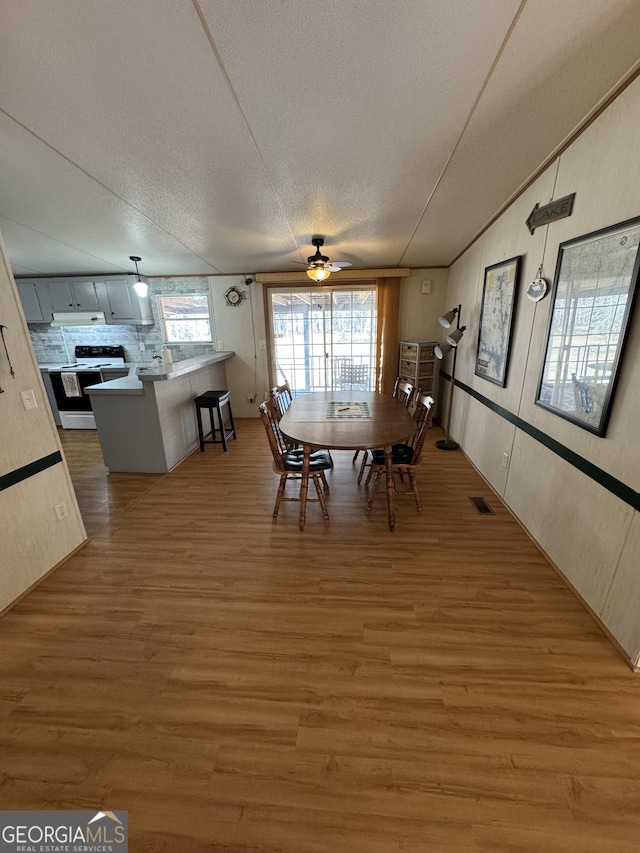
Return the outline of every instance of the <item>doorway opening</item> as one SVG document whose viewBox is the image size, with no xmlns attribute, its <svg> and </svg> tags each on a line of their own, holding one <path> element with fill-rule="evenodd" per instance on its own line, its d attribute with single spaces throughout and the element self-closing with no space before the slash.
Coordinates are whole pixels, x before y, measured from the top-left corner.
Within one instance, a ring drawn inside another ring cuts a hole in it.
<svg viewBox="0 0 640 853">
<path fill-rule="evenodd" d="M 294 287 L 270 288 L 268 292 L 273 379 L 277 385 L 287 380 L 294 395 L 338 389 L 345 390 L 375 390 L 376 384 L 377 286 L 360 284 L 356 287 Z"/>
</svg>

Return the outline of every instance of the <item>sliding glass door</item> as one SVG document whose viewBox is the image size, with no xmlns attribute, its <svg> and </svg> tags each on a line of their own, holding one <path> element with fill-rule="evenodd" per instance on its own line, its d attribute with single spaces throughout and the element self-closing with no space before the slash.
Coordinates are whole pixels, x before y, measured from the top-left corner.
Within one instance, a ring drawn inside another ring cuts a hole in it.
<svg viewBox="0 0 640 853">
<path fill-rule="evenodd" d="M 375 285 L 353 288 L 307 287 L 270 288 L 268 301 L 271 324 L 271 348 L 273 360 L 274 381 L 278 384 L 288 380 L 294 395 L 324 390 L 343 389 L 373 390 L 375 386 L 375 355 L 377 314 Z"/>
</svg>

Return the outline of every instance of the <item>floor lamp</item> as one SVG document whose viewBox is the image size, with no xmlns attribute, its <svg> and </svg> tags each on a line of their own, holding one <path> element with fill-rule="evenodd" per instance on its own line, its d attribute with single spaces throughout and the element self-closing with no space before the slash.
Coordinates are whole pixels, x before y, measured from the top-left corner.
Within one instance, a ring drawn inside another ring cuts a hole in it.
<svg viewBox="0 0 640 853">
<path fill-rule="evenodd" d="M 446 336 L 446 344 L 434 347 L 434 353 L 439 360 L 443 359 L 445 355 L 453 349 L 454 353 L 450 384 L 448 406 L 444 428 L 445 438 L 437 441 L 435 446 L 444 450 L 454 450 L 458 448 L 459 444 L 451 440 L 449 430 L 451 417 L 457 355 L 457 346 L 464 333 L 466 326 L 460 326 L 460 317 L 461 307 L 460 305 L 439 318 L 439 323 L 446 328 L 450 328 L 456 318 L 456 329 Z"/>
</svg>

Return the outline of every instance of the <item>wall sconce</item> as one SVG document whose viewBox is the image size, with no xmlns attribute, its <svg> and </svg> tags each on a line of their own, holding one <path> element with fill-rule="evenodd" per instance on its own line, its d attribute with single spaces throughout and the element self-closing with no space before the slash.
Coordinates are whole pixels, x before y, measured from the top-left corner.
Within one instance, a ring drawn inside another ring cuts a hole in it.
<svg viewBox="0 0 640 853">
<path fill-rule="evenodd" d="M 463 336 L 466 326 L 460 326 L 460 317 L 461 305 L 456 308 L 452 309 L 439 318 L 439 322 L 444 328 L 449 328 L 454 320 L 456 320 L 456 329 L 446 336 L 447 344 L 437 345 L 434 349 L 434 353 L 439 360 L 443 359 L 452 349 L 454 353 L 450 383 L 449 397 L 446 420 L 444 427 L 445 438 L 436 442 L 435 446 L 444 450 L 454 450 L 458 448 L 459 444 L 451 440 L 449 430 L 452 408 L 453 393 L 455 385 L 455 375 L 457 355 L 457 345 Z"/>
<path fill-rule="evenodd" d="M 129 259 L 135 263 L 137 279 L 139 279 L 134 284 L 134 289 L 137 295 L 142 298 L 146 297 L 148 293 L 148 287 L 147 283 L 142 281 L 138 269 L 138 264 L 141 260 L 141 258 L 137 256 L 129 256 Z"/>
</svg>

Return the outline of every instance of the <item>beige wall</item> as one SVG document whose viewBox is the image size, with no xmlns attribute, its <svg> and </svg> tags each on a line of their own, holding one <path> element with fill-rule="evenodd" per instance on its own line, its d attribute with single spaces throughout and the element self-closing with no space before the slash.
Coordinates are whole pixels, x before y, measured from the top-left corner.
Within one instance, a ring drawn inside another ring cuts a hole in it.
<svg viewBox="0 0 640 853">
<path fill-rule="evenodd" d="M 536 181 L 449 270 L 449 302 L 463 304 L 463 321 L 470 327 L 459 350 L 457 378 L 635 490 L 640 492 L 640 443 L 637 438 L 640 409 L 637 375 L 640 368 L 640 308 L 636 306 L 606 438 L 598 437 L 534 405 L 551 301 L 549 297 L 536 304 L 527 299 L 523 289 L 543 262 L 545 276 L 552 281 L 560 242 L 640 215 L 640 159 L 640 79 L 635 81 Z M 640 520 L 638 512 L 541 444 L 464 392 L 455 389 L 451 432 L 471 459 L 618 642 L 634 664 L 640 656 Z M 506 389 L 473 376 L 484 267 L 521 254 L 523 264 Z M 529 234 L 524 222 L 536 202 L 542 204 L 575 191 L 574 215 Z M 504 452 L 510 454 L 508 468 L 501 466 Z"/>
<path fill-rule="evenodd" d="M 217 337 L 225 349 L 235 350 L 237 356 L 226 364 L 229 387 L 232 391 L 234 416 L 242 417 L 257 417 L 257 407 L 271 386 L 267 371 L 267 351 L 261 347 L 266 341 L 263 286 L 255 281 L 247 289 L 243 276 L 218 276 L 209 278 L 211 301 Z M 400 340 L 442 340 L 442 331 L 437 318 L 450 307 L 447 303 L 447 269 L 423 269 L 412 271 L 411 275 L 402 280 Z M 248 294 L 241 306 L 231 307 L 226 304 L 224 293 L 233 285 Z M 432 282 L 431 294 L 422 294 L 422 284 L 424 280 Z M 255 405 L 247 403 L 247 395 L 254 392 L 258 395 Z"/>
<path fill-rule="evenodd" d="M 66 465 L 64 461 L 0 491 L 0 515 L 4 529 L 0 538 L 0 612 L 84 541 L 85 533 Z M 61 449 L 56 429 L 46 397 L 4 248 L 0 242 L 0 323 L 6 326 L 5 336 L 16 378 L 11 378 L 4 349 L 0 346 L 0 385 L 5 390 L 0 396 L 0 476 L 11 474 Z M 25 411 L 20 392 L 31 390 L 35 393 L 37 408 Z M 57 520 L 54 506 L 61 502 L 66 504 L 69 516 L 62 521 Z"/>
<path fill-rule="evenodd" d="M 448 269 L 420 269 L 412 270 L 411 274 L 402 280 L 400 323 L 400 340 L 443 340 L 443 330 L 437 319 L 451 307 L 447 302 L 448 296 L 447 291 Z M 431 294 L 422 294 L 422 285 L 424 281 L 431 282 Z"/>
<path fill-rule="evenodd" d="M 249 287 L 245 286 L 244 276 L 218 276 L 209 278 L 211 302 L 218 342 L 222 342 L 220 349 L 232 350 L 236 353 L 235 357 L 225 363 L 228 383 L 231 393 L 234 417 L 258 417 L 258 404 L 264 399 L 270 386 L 267 376 L 267 351 L 261 347 L 266 340 L 263 293 L 262 285 L 254 281 Z M 246 294 L 246 298 L 239 306 L 228 306 L 223 294 L 233 285 Z M 247 395 L 257 394 L 256 403 L 248 403 Z"/>
</svg>

